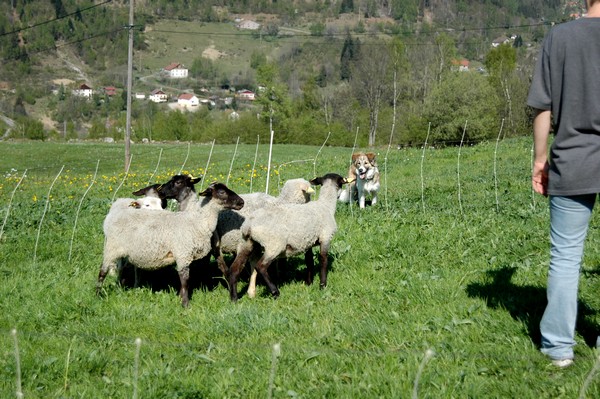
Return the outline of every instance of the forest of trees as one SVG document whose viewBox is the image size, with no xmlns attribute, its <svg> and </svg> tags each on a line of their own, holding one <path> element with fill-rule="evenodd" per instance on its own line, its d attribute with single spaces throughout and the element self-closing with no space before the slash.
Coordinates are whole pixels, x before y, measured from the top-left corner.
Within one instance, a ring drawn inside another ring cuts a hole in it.
<svg viewBox="0 0 600 399">
<path fill-rule="evenodd" d="M 332 145 L 352 145 L 359 131 L 359 145 L 382 145 L 386 144 L 419 145 L 428 134 L 431 142 L 453 144 L 464 138 L 472 142 L 496 138 L 501 128 L 505 136 L 529 133 L 530 115 L 524 104 L 537 49 L 551 22 L 560 22 L 573 11 L 560 1 L 524 0 L 368 0 L 269 2 L 259 1 L 137 0 L 134 51 L 143 51 L 147 45 L 143 28 L 163 18 L 209 22 L 226 22 L 235 14 L 269 13 L 276 16 L 260 36 L 260 40 L 279 40 L 281 27 L 308 26 L 311 38 L 319 38 L 328 43 L 326 52 L 308 40 L 296 44 L 277 59 L 270 59 L 263 53 L 254 53 L 248 63 L 253 73 L 245 77 L 221 75 L 217 62 L 198 57 L 192 64 L 187 86 L 220 88 L 232 85 L 243 86 L 258 92 L 258 100 L 252 105 L 234 103 L 228 106 L 191 113 L 174 111 L 150 102 L 133 102 L 133 139 L 235 142 L 237 138 L 250 143 L 273 127 L 279 141 L 320 145 L 327 136 Z M 19 126 L 9 136 L 35 139 L 124 138 L 126 93 L 115 98 L 97 95 L 90 101 L 82 101 L 64 87 L 52 90 L 49 86 L 53 71 L 44 66 L 49 57 L 55 57 L 58 46 L 66 46 L 93 72 L 99 86 L 123 77 L 123 66 L 127 64 L 126 52 L 113 50 L 127 48 L 127 35 L 122 28 L 127 25 L 128 0 L 11 0 L 0 4 L 0 83 L 9 81 L 10 90 L 0 90 L 0 113 L 17 121 Z M 49 130 L 27 110 L 43 102 L 56 127 Z M 358 14 L 357 22 L 340 33 L 328 23 L 343 14 Z M 480 67 L 460 72 L 458 61 L 468 58 Z M 514 35 L 506 44 L 491 47 L 492 40 L 502 35 Z M 0 136 L 9 129 L 0 120 Z M 367 23 L 368 18 L 379 18 L 385 22 Z M 226 117 L 235 109 L 240 118 Z"/>
</svg>

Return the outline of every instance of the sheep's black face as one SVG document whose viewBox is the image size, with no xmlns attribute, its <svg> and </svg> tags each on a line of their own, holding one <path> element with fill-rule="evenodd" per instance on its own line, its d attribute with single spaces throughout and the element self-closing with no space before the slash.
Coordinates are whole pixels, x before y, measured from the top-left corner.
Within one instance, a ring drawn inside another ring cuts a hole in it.
<svg viewBox="0 0 600 399">
<path fill-rule="evenodd" d="M 199 194 L 201 196 L 210 196 L 214 200 L 216 200 L 223 205 L 225 209 L 232 209 L 237 210 L 241 209 L 244 205 L 244 201 L 241 197 L 231 190 L 224 184 L 215 182 L 210 185 L 206 190 Z"/>
<path fill-rule="evenodd" d="M 313 185 L 323 185 L 327 180 L 333 181 L 335 185 L 339 188 L 341 188 L 343 184 L 348 183 L 348 182 L 345 178 L 338 174 L 333 173 L 329 173 L 325 175 L 324 176 L 315 178 L 309 182 Z"/>
<path fill-rule="evenodd" d="M 188 189 L 192 191 L 195 191 L 194 185 L 200 181 L 200 178 L 193 178 L 188 175 L 175 175 L 166 183 L 159 186 L 157 190 L 161 198 L 170 199 L 178 199 L 182 193 Z"/>
</svg>

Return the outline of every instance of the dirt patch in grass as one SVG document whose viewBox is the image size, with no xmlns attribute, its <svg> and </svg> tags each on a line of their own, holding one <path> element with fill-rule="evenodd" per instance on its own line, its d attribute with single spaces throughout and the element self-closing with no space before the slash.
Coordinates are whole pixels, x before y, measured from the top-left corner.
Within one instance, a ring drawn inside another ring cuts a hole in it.
<svg viewBox="0 0 600 399">
<path fill-rule="evenodd" d="M 215 60 L 226 57 L 228 55 L 227 54 L 216 49 L 214 45 L 210 45 L 209 47 L 205 49 L 202 53 L 202 57 L 207 58 L 214 61 Z"/>
</svg>

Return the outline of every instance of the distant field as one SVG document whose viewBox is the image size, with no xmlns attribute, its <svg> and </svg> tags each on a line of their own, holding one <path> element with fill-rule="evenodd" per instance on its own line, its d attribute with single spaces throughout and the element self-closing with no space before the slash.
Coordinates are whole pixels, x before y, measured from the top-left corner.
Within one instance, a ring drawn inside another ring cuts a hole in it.
<svg viewBox="0 0 600 399">
<path fill-rule="evenodd" d="M 275 60 L 278 53 L 287 46 L 286 42 L 297 43 L 297 40 L 289 39 L 281 39 L 274 43 L 253 36 L 251 31 L 237 29 L 233 23 L 204 23 L 169 20 L 162 20 L 155 24 L 148 27 L 145 36 L 150 46 L 148 50 L 137 54 L 135 58 L 138 63 L 140 59 L 144 70 L 155 71 L 159 70 L 172 62 L 179 62 L 190 68 L 195 58 L 203 57 L 212 59 L 222 73 L 228 76 L 234 74 L 245 75 L 250 67 L 249 63 L 251 54 L 259 51 Z M 302 42 L 308 39 L 303 37 Z"/>
<path fill-rule="evenodd" d="M 379 204 L 361 210 L 355 205 L 337 204 L 338 231 L 331 246 L 328 287 L 304 286 L 304 260 L 298 257 L 270 270 L 282 294 L 274 301 L 261 283 L 255 300 L 244 295 L 247 275 L 240 286 L 241 298 L 231 304 L 226 286 L 214 263 L 192 269 L 194 288 L 189 308 L 182 309 L 177 294 L 177 279 L 170 268 L 147 276 L 141 288 L 120 287 L 110 275 L 105 283 L 105 297 L 97 297 L 94 290 L 103 251 L 102 223 L 114 197 L 130 196 L 131 191 L 152 182 L 160 182 L 181 171 L 206 176 L 199 189 L 218 179 L 240 193 L 266 189 L 269 152 L 267 144 L 201 145 L 174 144 L 134 145 L 130 172 L 125 175 L 123 145 L 0 142 L 0 340 L 1 398 L 9 398 L 22 391 L 24 398 L 266 398 L 599 398 L 600 379 L 591 373 L 598 355 L 593 347 L 600 328 L 600 218 L 593 217 L 582 276 L 575 366 L 565 370 L 554 370 L 540 353 L 538 325 L 545 302 L 545 287 L 548 258 L 548 212 L 546 199 L 532 194 L 530 184 L 531 140 L 523 138 L 468 147 L 393 149 L 377 148 L 382 184 Z M 348 148 L 278 145 L 273 148 L 268 191 L 276 196 L 283 180 L 334 172 L 345 174 L 352 150 Z"/>
</svg>

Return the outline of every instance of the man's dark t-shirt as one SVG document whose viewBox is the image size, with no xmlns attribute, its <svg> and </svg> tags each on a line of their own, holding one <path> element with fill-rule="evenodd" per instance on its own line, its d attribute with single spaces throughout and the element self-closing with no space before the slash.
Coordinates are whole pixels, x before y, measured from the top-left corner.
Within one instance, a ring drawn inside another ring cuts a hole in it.
<svg viewBox="0 0 600 399">
<path fill-rule="evenodd" d="M 527 101 L 528 106 L 543 110 L 551 110 L 555 136 L 551 148 L 548 193 L 552 195 L 568 196 L 595 193 L 600 193 L 600 18 L 582 18 L 553 27 L 545 40 L 535 70 Z"/>
</svg>

